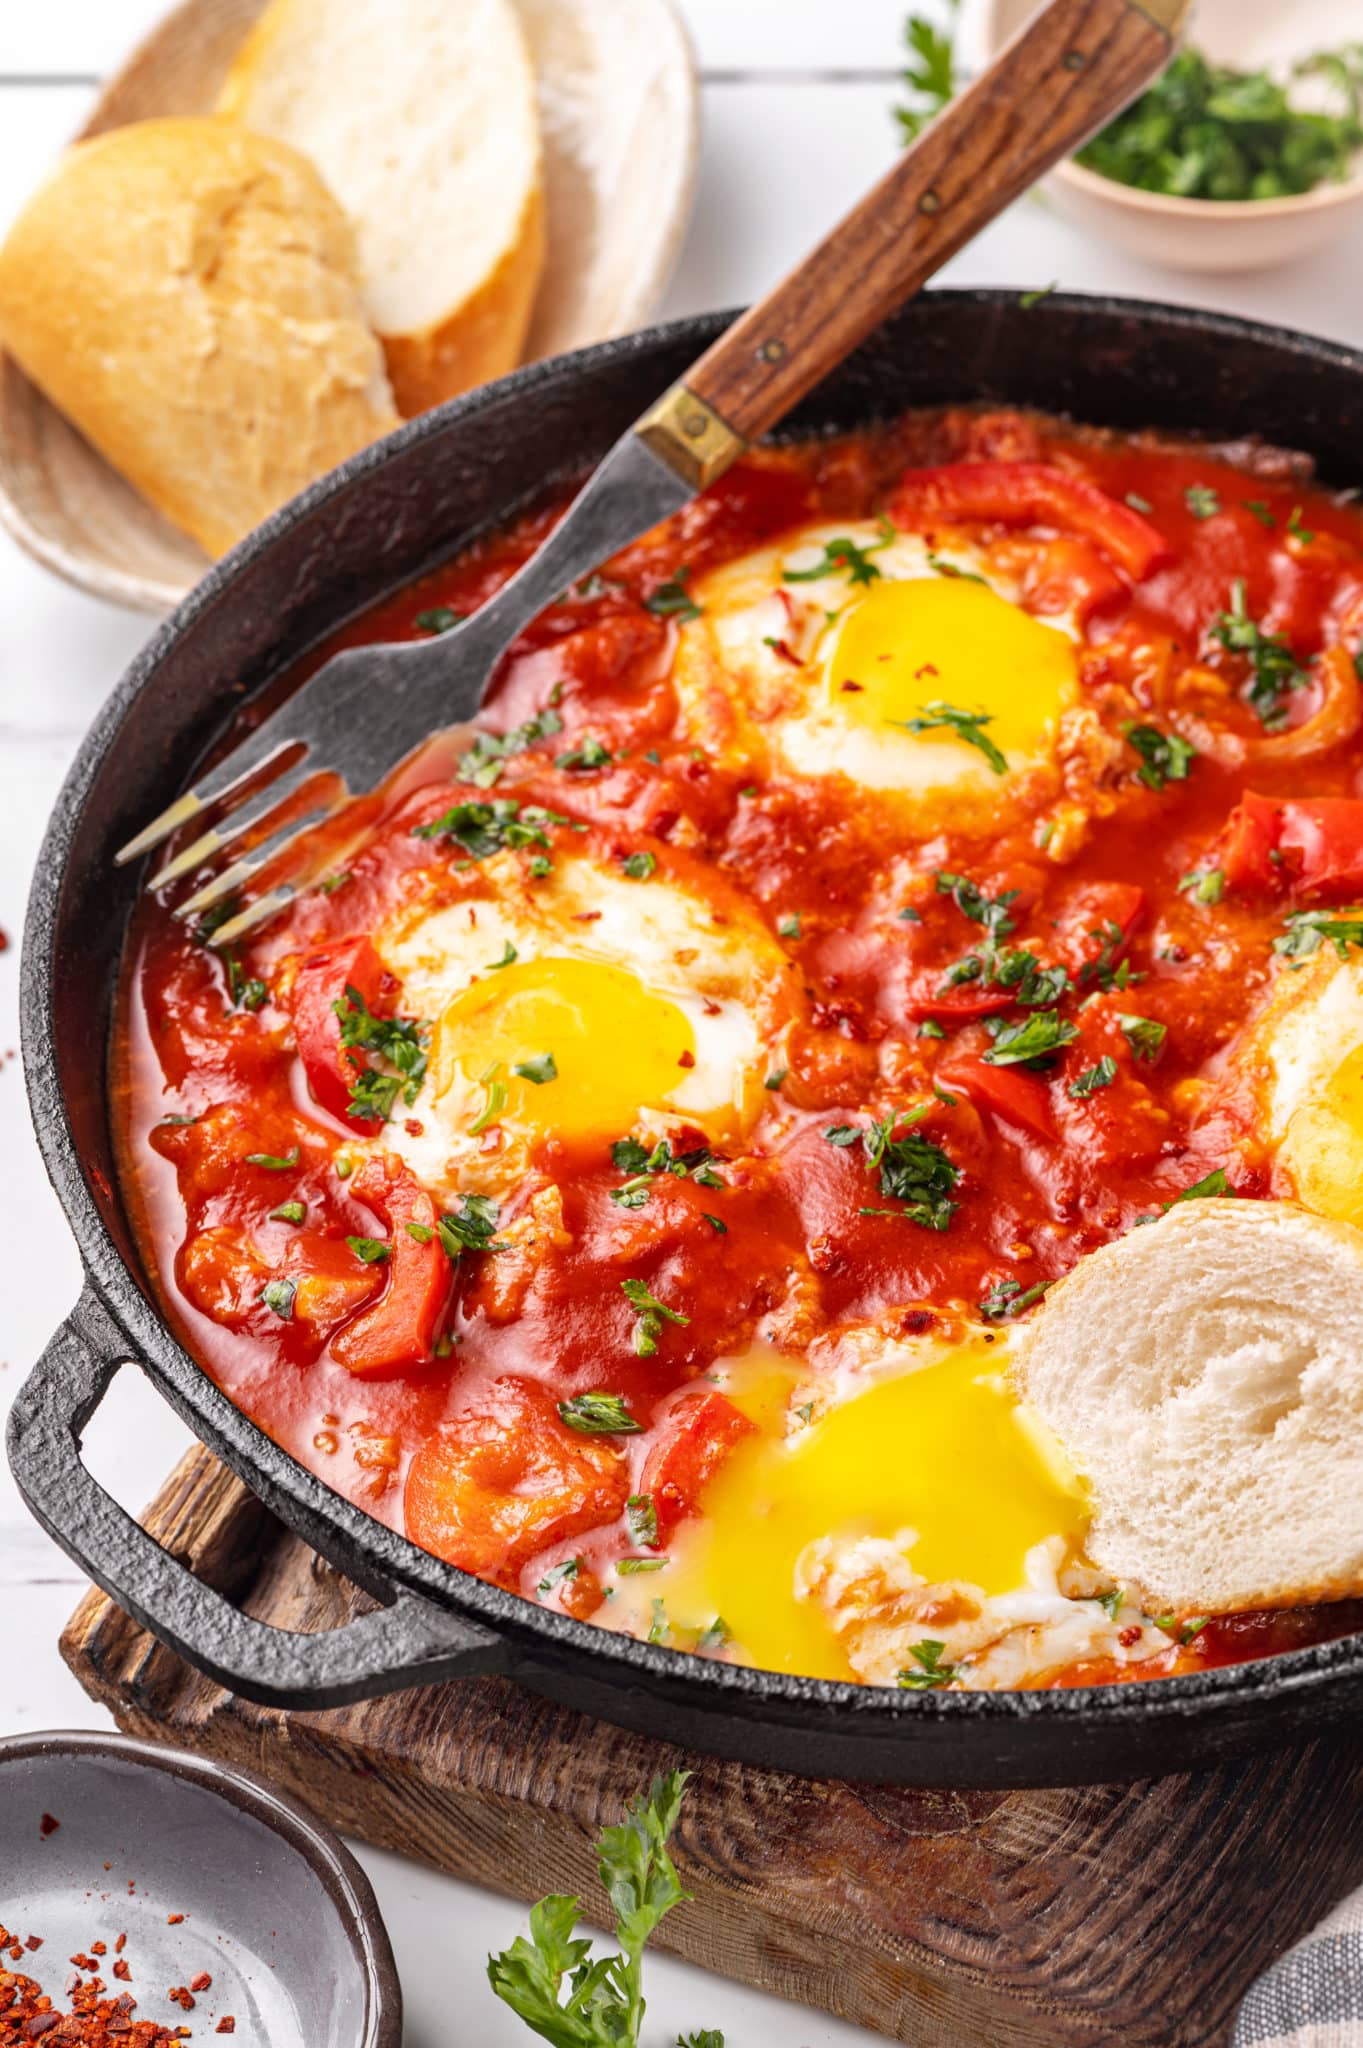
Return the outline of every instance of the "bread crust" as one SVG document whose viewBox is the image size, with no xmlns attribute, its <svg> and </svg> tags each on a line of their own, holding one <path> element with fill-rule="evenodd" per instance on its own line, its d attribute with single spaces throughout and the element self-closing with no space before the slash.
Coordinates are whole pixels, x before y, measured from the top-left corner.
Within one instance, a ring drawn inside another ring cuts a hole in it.
<svg viewBox="0 0 1363 2048">
<path fill-rule="evenodd" d="M 292 148 L 215 117 L 155 120 L 117 129 L 72 148 L 22 212 L 0 251 L 0 338 L 26 373 L 148 500 L 216 556 L 311 481 L 398 423 L 379 344 L 364 319 L 351 226 L 314 168 Z"/>
</svg>

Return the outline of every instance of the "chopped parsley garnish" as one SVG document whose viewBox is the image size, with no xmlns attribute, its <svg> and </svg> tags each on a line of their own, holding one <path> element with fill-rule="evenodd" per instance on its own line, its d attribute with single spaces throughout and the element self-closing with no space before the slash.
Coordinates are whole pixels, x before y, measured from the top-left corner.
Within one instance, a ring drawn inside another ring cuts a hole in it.
<svg viewBox="0 0 1363 2048">
<path fill-rule="evenodd" d="M 844 570 L 853 586 L 864 586 L 881 577 L 881 571 L 870 558 L 892 543 L 896 531 L 890 521 L 882 516 L 878 523 L 879 540 L 864 547 L 847 536 L 837 537 L 826 543 L 822 557 L 809 568 L 794 570 L 787 567 L 783 571 L 783 581 L 790 583 L 811 582 Z"/>
<path fill-rule="evenodd" d="M 1225 1170 L 1217 1168 L 1184 1190 L 1162 1206 L 1167 1209 L 1185 1201 L 1202 1198 L 1227 1196 L 1231 1194 Z"/>
<path fill-rule="evenodd" d="M 1098 1062 L 1070 1083 L 1067 1092 L 1070 1097 L 1077 1100 L 1087 1098 L 1099 1090 L 1111 1085 L 1117 1078 L 1117 1068 L 1115 1060 L 1109 1055 L 1103 1055 Z"/>
<path fill-rule="evenodd" d="M 301 1156 L 300 1148 L 296 1145 L 285 1155 L 274 1155 L 264 1152 L 246 1154 L 246 1163 L 273 1171 L 281 1171 L 293 1169 L 299 1165 Z"/>
<path fill-rule="evenodd" d="M 982 753 L 996 776 L 1006 774 L 1008 765 L 1005 755 L 982 729 L 993 721 L 993 714 L 969 712 L 941 700 L 933 700 L 924 705 L 922 713 L 907 720 L 888 721 L 915 735 L 939 728 L 948 728 L 958 738 Z"/>
<path fill-rule="evenodd" d="M 207 910 L 195 926 L 192 937 L 195 944 L 206 946 L 217 932 L 222 927 L 242 909 L 240 896 L 230 895 Z"/>
<path fill-rule="evenodd" d="M 490 801 L 462 800 L 430 823 L 413 828 L 413 836 L 429 839 L 450 838 L 474 861 L 484 859 L 502 850 L 550 846 L 546 827 L 571 824 L 569 819 L 540 806 L 523 806 L 511 799 L 495 799 Z"/>
<path fill-rule="evenodd" d="M 1152 513 L 1154 508 L 1151 502 L 1142 496 L 1134 492 L 1126 492 L 1124 500 L 1127 506 L 1143 515 L 1148 515 Z"/>
<path fill-rule="evenodd" d="M 1274 952 L 1294 961 L 1302 961 L 1316 954 L 1325 940 L 1331 943 L 1340 959 L 1346 959 L 1349 945 L 1363 946 L 1363 908 L 1337 912 L 1321 909 L 1299 912 L 1287 916 L 1285 933 L 1273 941 Z"/>
<path fill-rule="evenodd" d="M 1058 278 L 1042 287 L 1028 290 L 1019 295 L 1018 304 L 1022 310 L 1030 310 L 1054 293 L 1058 286 Z"/>
<path fill-rule="evenodd" d="M 259 1298 L 276 1316 L 285 1321 L 292 1321 L 294 1314 L 294 1305 L 298 1282 L 291 1278 L 279 1278 L 269 1282 L 262 1288 Z"/>
<path fill-rule="evenodd" d="M 991 1047 L 983 1055 L 986 1062 L 995 1065 L 1021 1064 L 1037 1070 L 1048 1066 L 1052 1055 L 1079 1036 L 1078 1026 L 1060 1018 L 1054 1009 L 1042 1009 L 1015 1023 L 1001 1025 Z"/>
<path fill-rule="evenodd" d="M 781 1088 L 788 1075 L 788 1068 L 773 1069 L 764 1078 L 763 1086 L 768 1091 L 775 1092 Z"/>
<path fill-rule="evenodd" d="M 658 1523 L 655 1504 L 652 1496 L 648 1494 L 635 1494 L 627 1498 L 625 1514 L 627 1526 L 632 1540 L 637 1543 L 654 1547 L 658 1540 Z"/>
<path fill-rule="evenodd" d="M 577 1577 L 581 1568 L 581 1560 L 575 1556 L 561 1561 L 549 1569 L 538 1583 L 537 1593 L 542 1596 L 549 1594 L 558 1586 Z"/>
<path fill-rule="evenodd" d="M 716 1234 L 728 1234 L 728 1225 L 719 1217 L 709 1212 L 701 1212 L 704 1219 L 712 1228 Z"/>
<path fill-rule="evenodd" d="M 504 944 L 503 954 L 495 960 L 487 963 L 490 971 L 503 969 L 515 963 L 519 957 L 518 950 L 508 939 Z"/>
<path fill-rule="evenodd" d="M 1137 772 L 1138 778 L 1154 791 L 1162 791 L 1170 781 L 1187 780 L 1191 763 L 1196 757 L 1196 749 L 1177 734 L 1166 734 L 1150 724 L 1129 723 L 1121 728 L 1128 742 L 1140 756 L 1143 764 Z"/>
<path fill-rule="evenodd" d="M 1042 1281 L 1025 1290 L 1014 1280 L 997 1282 L 979 1304 L 981 1313 L 988 1321 L 1011 1320 L 1040 1299 L 1054 1282 L 1048 1280 Z"/>
<path fill-rule="evenodd" d="M 1287 532 L 1305 545 L 1309 545 L 1315 540 L 1315 533 L 1304 526 L 1301 520 L 1301 506 L 1294 506 L 1287 522 Z"/>
<path fill-rule="evenodd" d="M 888 1118 L 865 1125 L 837 1126 L 824 1130 L 825 1141 L 842 1148 L 860 1142 L 869 1171 L 878 1172 L 880 1193 L 905 1205 L 902 1210 L 866 1211 L 900 1217 L 936 1231 L 946 1232 L 959 1205 L 950 1198 L 960 1178 L 959 1170 L 942 1148 L 911 1129 L 896 1137 L 896 1128 L 907 1118 L 894 1112 Z M 929 1103 L 907 1113 L 909 1124 L 927 1114 Z"/>
<path fill-rule="evenodd" d="M 361 992 L 348 983 L 343 996 L 331 1005 L 339 1021 L 340 1046 L 344 1052 L 368 1052 L 387 1062 L 387 1070 L 372 1065 L 363 1068 L 353 1059 L 357 1072 L 350 1084 L 349 1114 L 358 1118 L 385 1121 L 391 1116 L 400 1093 L 408 1106 L 414 1103 L 427 1070 L 428 1058 L 421 1026 L 413 1018 L 378 1018 L 369 1009 Z"/>
<path fill-rule="evenodd" d="M 1097 1604 L 1103 1609 L 1109 1620 L 1115 1620 L 1125 1602 L 1124 1590 L 1118 1587 L 1099 1597 Z"/>
<path fill-rule="evenodd" d="M 628 855 L 622 862 L 623 871 L 627 877 L 638 880 L 649 879 L 657 869 L 657 858 L 651 851 L 641 850 Z"/>
<path fill-rule="evenodd" d="M 670 579 L 661 584 L 644 602 L 645 608 L 656 616 L 677 619 L 679 623 L 686 623 L 703 616 L 703 608 L 695 602 L 687 586 L 690 570 L 683 567 Z"/>
<path fill-rule="evenodd" d="M 954 23 L 944 28 L 917 14 L 910 16 L 904 27 L 911 60 L 901 77 L 910 95 L 910 105 L 894 109 L 905 144 L 915 141 L 924 127 L 950 102 L 956 91 Z M 953 18 L 959 9 L 959 0 L 948 0 Z"/>
<path fill-rule="evenodd" d="M 552 1052 L 547 1052 L 513 1065 L 512 1072 L 517 1076 L 525 1079 L 536 1085 L 543 1085 L 558 1079 L 558 1070 Z"/>
<path fill-rule="evenodd" d="M 1179 893 L 1189 894 L 1194 902 L 1205 907 L 1213 906 L 1222 900 L 1225 886 L 1225 873 L 1221 868 L 1193 869 L 1183 875 L 1178 884 Z"/>
<path fill-rule="evenodd" d="M 1308 684 L 1307 672 L 1299 666 L 1286 639 L 1268 633 L 1247 614 L 1245 581 L 1237 578 L 1232 585 L 1230 609 L 1221 613 L 1210 628 L 1211 636 L 1230 652 L 1246 655 L 1252 674 L 1244 695 L 1266 730 L 1277 730 L 1285 724 L 1288 713 L 1287 698 Z"/>
<path fill-rule="evenodd" d="M 623 1434 L 638 1433 L 642 1426 L 630 1413 L 622 1397 L 615 1394 L 587 1392 L 558 1403 L 558 1413 L 565 1424 L 583 1434 Z"/>
<path fill-rule="evenodd" d="M 229 952 L 224 955 L 224 964 L 227 972 L 229 995 L 232 1006 L 254 1012 L 262 1007 L 269 998 L 269 987 L 262 979 L 246 976 L 235 954 Z"/>
<path fill-rule="evenodd" d="M 570 772 L 582 772 L 593 771 L 611 764 L 613 756 L 600 740 L 591 736 L 586 736 L 576 746 L 555 758 L 555 766 Z"/>
<path fill-rule="evenodd" d="M 1203 521 L 1221 512 L 1221 503 L 1217 491 L 1212 487 L 1196 483 L 1187 487 L 1184 493 L 1185 501 L 1192 516 L 1199 521 Z"/>
<path fill-rule="evenodd" d="M 937 574 L 947 579 L 965 581 L 986 585 L 986 579 L 977 573 L 965 570 L 939 553 L 929 550 L 926 556 L 929 567 Z"/>
<path fill-rule="evenodd" d="M 458 1211 L 444 1214 L 438 1219 L 436 1234 L 449 1259 L 456 1264 L 465 1253 L 493 1252 L 504 1249 L 494 1241 L 499 1219 L 499 1207 L 491 1197 L 474 1194 L 466 1194 L 461 1197 Z"/>
<path fill-rule="evenodd" d="M 610 1191 L 610 1197 L 618 1206 L 629 1209 L 642 1208 L 647 1201 L 652 1177 L 665 1174 L 681 1179 L 689 1177 L 702 1186 L 722 1189 L 726 1184 L 711 1166 L 714 1156 L 708 1147 L 698 1147 L 683 1153 L 675 1153 L 669 1139 L 664 1138 L 650 1148 L 638 1139 L 631 1136 L 615 1141 L 611 1148 L 612 1164 L 628 1177 L 620 1187 Z"/>
<path fill-rule="evenodd" d="M 778 935 L 783 938 L 792 939 L 799 939 L 802 934 L 801 920 L 798 913 L 785 916 L 778 921 L 777 928 Z"/>
<path fill-rule="evenodd" d="M 1269 507 L 1262 500 L 1243 500 L 1243 506 L 1265 528 L 1271 530 L 1275 527 L 1276 522 L 1273 514 Z"/>
<path fill-rule="evenodd" d="M 1119 1013 L 1118 1023 L 1136 1059 L 1154 1062 L 1166 1040 L 1168 1027 L 1163 1023 L 1133 1014 Z"/>
<path fill-rule="evenodd" d="M 420 611 L 413 619 L 413 626 L 427 635 L 440 635 L 450 630 L 461 621 L 464 615 L 447 606 L 439 606 Z"/>
<path fill-rule="evenodd" d="M 506 761 L 526 751 L 541 740 L 555 736 L 563 730 L 563 721 L 555 709 L 545 708 L 534 717 L 500 736 L 480 731 L 476 734 L 470 747 L 458 760 L 456 767 L 459 779 L 483 788 L 492 787 L 500 777 Z"/>
<path fill-rule="evenodd" d="M 353 879 L 352 871 L 341 870 L 332 872 L 322 877 L 316 885 L 322 894 L 330 896 L 336 893 Z"/>
<path fill-rule="evenodd" d="M 367 1264 L 375 1264 L 387 1261 L 391 1255 L 391 1246 L 387 1241 L 364 1236 L 347 1235 L 346 1244 L 358 1259 Z"/>
<path fill-rule="evenodd" d="M 1125 960 L 1116 965 L 1116 955 L 1125 942 L 1126 935 L 1121 925 L 1114 920 L 1110 920 L 1094 929 L 1087 935 L 1099 941 L 1099 950 L 1096 956 L 1080 965 L 1078 981 L 1086 987 L 1095 984 L 1101 991 L 1122 990 L 1146 979 L 1145 973 L 1132 970 Z"/>
<path fill-rule="evenodd" d="M 617 1574 L 625 1576 L 654 1573 L 666 1568 L 670 1561 L 667 1557 L 628 1556 L 618 1559 L 615 1566 Z"/>
<path fill-rule="evenodd" d="M 958 1667 L 940 1662 L 946 1646 L 942 1640 L 927 1638 L 909 1648 L 909 1654 L 914 1660 L 914 1668 L 902 1669 L 897 1675 L 897 1683 L 901 1689 L 914 1690 L 938 1689 L 947 1685 L 958 1676 Z"/>
<path fill-rule="evenodd" d="M 480 1135 L 495 1122 L 505 1107 L 508 1093 L 507 1085 L 500 1077 L 500 1063 L 494 1063 L 478 1078 L 485 1091 L 484 1105 L 478 1116 L 469 1126 L 470 1135 Z"/>
<path fill-rule="evenodd" d="M 642 1280 L 632 1278 L 621 1281 L 621 1288 L 638 1317 L 634 1334 L 634 1350 L 640 1357 L 650 1357 L 656 1353 L 665 1321 L 681 1326 L 689 1325 L 690 1317 L 671 1308 L 656 1297 Z"/>
<path fill-rule="evenodd" d="M 280 1220 L 295 1224 L 301 1224 L 306 1218 L 306 1206 L 300 1201 L 289 1201 L 279 1205 L 268 1213 L 271 1220 Z"/>
</svg>

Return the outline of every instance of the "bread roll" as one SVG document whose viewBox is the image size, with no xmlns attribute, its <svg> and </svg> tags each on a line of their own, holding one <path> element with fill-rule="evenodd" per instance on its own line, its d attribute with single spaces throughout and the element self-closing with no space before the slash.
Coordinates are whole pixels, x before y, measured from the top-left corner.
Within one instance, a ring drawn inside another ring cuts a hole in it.
<svg viewBox="0 0 1363 2048">
<path fill-rule="evenodd" d="M 154 120 L 117 129 L 73 148 L 21 214 L 0 251 L 0 339 L 26 373 L 150 501 L 213 554 L 221 553 L 307 483 L 398 423 L 380 349 L 365 320 L 350 225 L 314 168 L 291 148 L 216 118 Z"/>
<path fill-rule="evenodd" d="M 1092 1489 L 1093 1513 L 1086 1553 L 1151 1613 L 1213 1613 L 1325 1601 L 1363 1594 L 1363 1233 L 1282 1201 L 1194 1199 L 1087 1257 L 1049 1293 L 1033 1322 L 1018 1331 L 1012 1369 L 1019 1390 L 1048 1424 Z"/>
<path fill-rule="evenodd" d="M 219 110 L 291 143 L 314 160 L 356 224 L 369 318 L 383 342 L 399 408 L 409 416 L 511 369 L 519 361 L 544 260 L 544 207 L 535 79 L 512 0 L 273 0 L 243 47 L 224 87 Z"/>
</svg>

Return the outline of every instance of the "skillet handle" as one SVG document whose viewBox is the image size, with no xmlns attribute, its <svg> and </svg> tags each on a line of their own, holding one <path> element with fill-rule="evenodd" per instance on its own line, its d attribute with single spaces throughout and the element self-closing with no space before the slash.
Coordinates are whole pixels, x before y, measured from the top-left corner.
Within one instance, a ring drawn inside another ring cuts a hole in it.
<svg viewBox="0 0 1363 2048">
<path fill-rule="evenodd" d="M 500 1639 L 407 1593 L 335 1630 L 314 1634 L 287 1632 L 247 1616 L 184 1567 L 113 1500 L 86 1469 L 80 1454 L 82 1433 L 126 1359 L 121 1333 L 88 1287 L 25 1382 L 10 1414 L 8 1454 L 18 1488 L 38 1521 L 77 1564 L 128 1613 L 198 1671 L 241 1697 L 265 1706 L 300 1711 L 337 1706 L 422 1684 L 500 1670 L 507 1656 Z"/>
</svg>

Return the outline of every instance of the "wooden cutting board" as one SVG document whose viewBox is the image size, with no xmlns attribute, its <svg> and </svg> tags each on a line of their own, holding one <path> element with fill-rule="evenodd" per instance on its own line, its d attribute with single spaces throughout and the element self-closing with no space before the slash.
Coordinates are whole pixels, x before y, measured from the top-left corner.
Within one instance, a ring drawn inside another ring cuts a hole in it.
<svg viewBox="0 0 1363 2048">
<path fill-rule="evenodd" d="M 1250 1980 L 1363 1876 L 1363 1736 L 1337 1736 L 1212 1771 L 1120 1786 L 1035 1792 L 924 1791 L 801 1779 L 693 1756 L 579 1716 L 498 1679 L 458 1682 L 325 1713 L 291 1715 L 249 1706 L 192 1672 L 95 1591 L 71 1618 L 61 1648 L 76 1677 L 127 1731 L 261 1769 L 342 1830 L 516 1897 L 575 1891 L 600 1912 L 592 1839 L 654 1772 L 683 1762 L 696 1772 L 678 1834 L 678 1865 L 695 1901 L 666 1920 L 661 1943 L 704 1967 L 830 2012 L 918 2048 L 1013 2048 L 1013 2044 L 1123 2043 L 1123 2048 L 1228 2042 L 1236 2002 Z M 305 1630 L 335 1626 L 369 1601 L 280 1526 L 204 1449 L 184 1458 L 144 1519 L 198 1573 L 276 1625 Z"/>
</svg>

